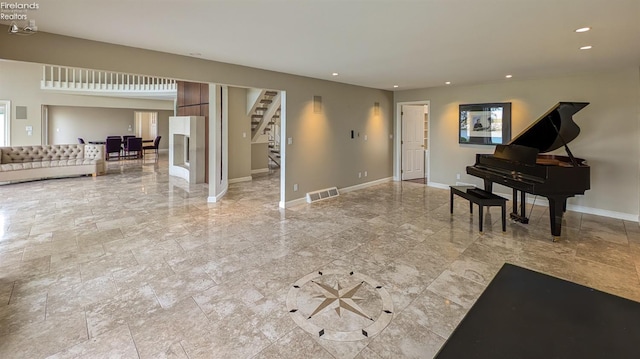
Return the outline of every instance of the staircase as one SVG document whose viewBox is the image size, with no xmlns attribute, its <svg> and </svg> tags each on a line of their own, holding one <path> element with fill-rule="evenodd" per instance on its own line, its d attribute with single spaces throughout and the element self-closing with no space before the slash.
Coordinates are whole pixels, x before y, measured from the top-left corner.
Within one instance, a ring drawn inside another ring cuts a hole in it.
<svg viewBox="0 0 640 359">
<path fill-rule="evenodd" d="M 268 156 L 270 161 L 275 167 L 280 168 L 280 140 L 281 136 L 280 131 L 280 109 L 278 109 L 276 113 L 272 118 L 269 129 L 268 134 L 268 148 L 269 152 Z"/>
<path fill-rule="evenodd" d="M 276 91 L 265 90 L 258 98 L 252 109 L 251 116 L 252 142 L 257 142 L 261 136 L 266 134 L 272 130 L 272 122 L 279 121 L 280 101 L 280 93 Z"/>
<path fill-rule="evenodd" d="M 174 99 L 177 94 L 177 85 L 175 80 L 167 78 L 121 73 L 68 67 L 44 65 L 42 74 L 41 89 L 67 93 L 96 95 L 103 96 L 126 96 L 147 98 Z"/>
<path fill-rule="evenodd" d="M 280 93 L 276 91 L 266 90 L 262 90 L 257 97 L 252 98 L 253 104 L 249 111 L 251 122 L 252 143 L 268 143 L 268 149 L 269 167 L 280 167 L 280 116 L 281 106 Z"/>
</svg>

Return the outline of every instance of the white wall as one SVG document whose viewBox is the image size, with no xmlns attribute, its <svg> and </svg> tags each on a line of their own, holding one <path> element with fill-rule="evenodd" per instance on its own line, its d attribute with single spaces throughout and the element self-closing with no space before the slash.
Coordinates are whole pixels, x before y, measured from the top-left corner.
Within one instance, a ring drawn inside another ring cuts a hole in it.
<svg viewBox="0 0 640 359">
<path fill-rule="evenodd" d="M 510 80 L 499 83 L 473 86 L 452 86 L 395 92 L 394 102 L 430 100 L 430 128 L 431 176 L 430 181 L 448 185 L 456 183 L 456 174 L 461 174 L 461 182 L 481 185 L 481 179 L 466 174 L 466 166 L 475 164 L 475 153 L 493 153 L 495 146 L 465 145 L 458 144 L 458 105 L 466 103 L 512 102 L 512 136 L 514 137 L 559 101 L 583 101 L 591 104 L 574 116 L 575 121 L 581 129 L 581 134 L 568 145 L 574 156 L 588 160 L 591 170 L 591 189 L 584 195 L 569 200 L 568 204 L 579 210 L 635 220 L 639 213 L 640 194 L 639 190 L 640 176 L 639 158 L 640 154 L 640 68 L 625 68 L 606 72 L 533 80 Z M 497 187 L 496 191 L 510 193 L 509 189 Z M 553 153 L 565 154 L 561 148 Z"/>
</svg>

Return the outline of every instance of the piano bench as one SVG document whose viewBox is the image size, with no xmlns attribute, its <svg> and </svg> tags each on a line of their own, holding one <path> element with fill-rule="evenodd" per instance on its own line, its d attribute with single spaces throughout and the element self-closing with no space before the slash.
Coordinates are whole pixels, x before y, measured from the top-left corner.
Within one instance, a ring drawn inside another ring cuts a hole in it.
<svg viewBox="0 0 640 359">
<path fill-rule="evenodd" d="M 454 195 L 457 195 L 469 201 L 470 213 L 473 213 L 473 203 L 477 204 L 479 207 L 479 231 L 483 232 L 483 208 L 493 206 L 501 206 L 502 232 L 506 231 L 506 203 L 507 199 L 497 195 L 472 186 L 450 186 L 450 213 L 453 213 L 454 203 Z"/>
</svg>

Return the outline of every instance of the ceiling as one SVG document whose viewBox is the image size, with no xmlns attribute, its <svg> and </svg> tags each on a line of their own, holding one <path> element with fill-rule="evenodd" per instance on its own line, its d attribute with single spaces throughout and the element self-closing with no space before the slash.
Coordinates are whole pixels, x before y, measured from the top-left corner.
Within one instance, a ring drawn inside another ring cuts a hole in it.
<svg viewBox="0 0 640 359">
<path fill-rule="evenodd" d="M 453 85 L 508 81 L 504 75 L 511 74 L 514 79 L 535 78 L 640 65 L 640 0 L 297 0 L 39 0 L 39 10 L 28 11 L 29 19 L 35 19 L 40 31 L 190 56 L 381 89 L 396 90 L 440 86 L 449 80 Z M 574 29 L 589 25 L 593 30 L 575 34 Z M 591 50 L 579 50 L 583 45 L 593 45 Z"/>
</svg>

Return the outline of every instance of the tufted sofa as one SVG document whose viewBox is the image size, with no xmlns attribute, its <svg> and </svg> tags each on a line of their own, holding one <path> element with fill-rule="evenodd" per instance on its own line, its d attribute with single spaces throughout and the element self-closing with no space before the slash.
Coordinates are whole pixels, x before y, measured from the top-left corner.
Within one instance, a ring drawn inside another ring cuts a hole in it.
<svg viewBox="0 0 640 359">
<path fill-rule="evenodd" d="M 18 181 L 57 177 L 85 175 L 90 174 L 94 176 L 105 173 L 104 152 L 104 145 L 78 144 L 63 144 L 61 145 L 45 145 L 0 147 L 0 182 Z"/>
</svg>

